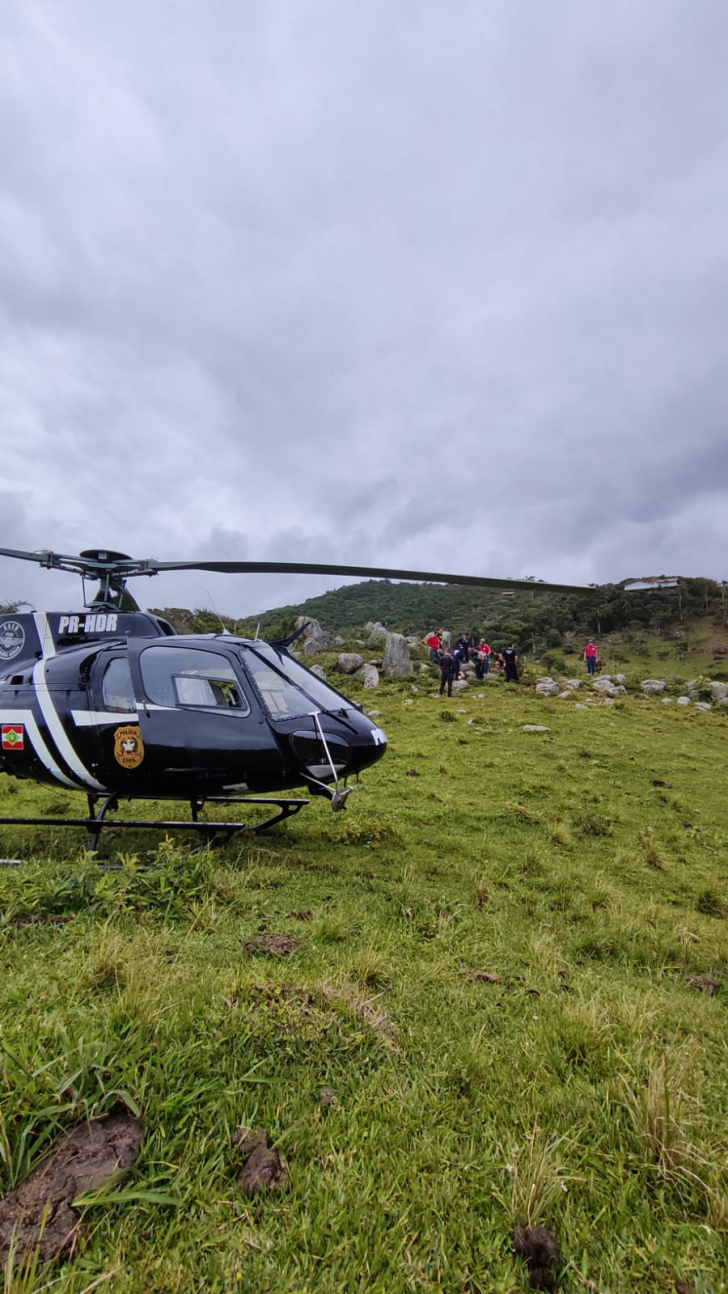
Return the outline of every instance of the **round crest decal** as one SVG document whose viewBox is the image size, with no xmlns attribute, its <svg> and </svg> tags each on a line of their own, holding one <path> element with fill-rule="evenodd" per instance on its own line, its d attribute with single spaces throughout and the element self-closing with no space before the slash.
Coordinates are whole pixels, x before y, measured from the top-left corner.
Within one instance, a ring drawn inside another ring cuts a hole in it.
<svg viewBox="0 0 728 1294">
<path fill-rule="evenodd" d="M 0 659 L 6 661 L 14 659 L 22 650 L 25 644 L 25 632 L 22 624 L 14 620 L 6 620 L 0 623 Z"/>
<path fill-rule="evenodd" d="M 136 725 L 126 725 L 116 729 L 114 735 L 114 757 L 121 766 L 127 769 L 133 769 L 139 766 L 144 759 L 145 751 L 140 727 Z"/>
</svg>

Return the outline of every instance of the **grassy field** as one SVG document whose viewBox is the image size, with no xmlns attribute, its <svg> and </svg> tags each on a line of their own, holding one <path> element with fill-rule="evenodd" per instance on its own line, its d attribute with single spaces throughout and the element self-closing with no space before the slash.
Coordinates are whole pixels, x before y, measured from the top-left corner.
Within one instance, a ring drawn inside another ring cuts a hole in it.
<svg viewBox="0 0 728 1294">
<path fill-rule="evenodd" d="M 321 800 L 271 835 L 193 855 L 186 840 L 108 836 L 97 859 L 85 853 L 83 834 L 30 828 L 3 836 L 1 853 L 27 860 L 0 873 L 0 1195 L 23 1179 L 57 1131 L 122 1099 L 142 1114 L 147 1134 L 136 1170 L 107 1197 L 86 1207 L 82 1252 L 28 1281 L 7 1273 L 4 1290 L 109 1291 L 433 1292 L 497 1294 L 528 1289 L 526 1266 L 511 1253 L 514 1222 L 543 1223 L 558 1236 L 564 1252 L 560 1288 L 602 1294 L 672 1290 L 678 1278 L 699 1294 L 726 1290 L 728 1082 L 728 804 L 725 793 L 728 717 L 636 698 L 586 711 L 497 683 L 448 701 L 430 695 L 427 680 L 414 692 L 405 682 L 360 695 L 381 711 L 391 750 L 338 816 Z M 235 1181 L 242 1164 L 232 1135 L 238 1126 L 265 1128 L 290 1163 L 290 1191 L 245 1199 Z M 0 812 L 57 814 L 71 797 L 0 780 Z M 287 932 L 299 942 L 290 956 L 275 958 L 245 946 L 261 932 Z"/>
</svg>

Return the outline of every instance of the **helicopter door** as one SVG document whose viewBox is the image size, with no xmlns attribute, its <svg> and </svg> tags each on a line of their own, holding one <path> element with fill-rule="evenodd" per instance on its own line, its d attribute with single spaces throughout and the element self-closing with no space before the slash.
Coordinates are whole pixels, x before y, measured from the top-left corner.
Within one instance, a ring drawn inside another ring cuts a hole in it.
<svg viewBox="0 0 728 1294">
<path fill-rule="evenodd" d="M 147 770 L 162 791 L 181 796 L 252 790 L 263 784 L 267 789 L 279 774 L 281 761 L 276 742 L 258 704 L 252 704 L 238 670 L 229 656 L 208 648 L 181 646 L 171 642 L 143 648 L 133 660 L 139 720 Z"/>
<path fill-rule="evenodd" d="M 88 714 L 79 716 L 85 719 L 84 730 L 94 735 L 95 747 L 100 775 L 105 787 L 114 788 L 135 781 L 128 773 L 124 775 L 124 767 L 131 768 L 133 761 L 122 762 L 118 757 L 123 748 L 124 741 L 130 741 L 138 730 L 138 715 L 129 661 L 125 652 L 112 655 L 104 650 L 94 665 L 91 677 L 91 700 Z"/>
</svg>

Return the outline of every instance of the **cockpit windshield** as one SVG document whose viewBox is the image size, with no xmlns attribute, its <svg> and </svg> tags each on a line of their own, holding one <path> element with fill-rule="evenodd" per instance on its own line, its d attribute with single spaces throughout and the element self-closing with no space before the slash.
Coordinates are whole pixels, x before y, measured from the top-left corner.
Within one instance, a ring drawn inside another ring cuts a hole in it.
<svg viewBox="0 0 728 1294">
<path fill-rule="evenodd" d="M 241 657 L 253 678 L 264 704 L 274 719 L 292 718 L 320 710 L 340 712 L 347 708 L 348 703 L 339 693 L 312 674 L 286 653 L 280 652 L 267 645 L 257 644 L 254 649 L 246 650 Z"/>
</svg>

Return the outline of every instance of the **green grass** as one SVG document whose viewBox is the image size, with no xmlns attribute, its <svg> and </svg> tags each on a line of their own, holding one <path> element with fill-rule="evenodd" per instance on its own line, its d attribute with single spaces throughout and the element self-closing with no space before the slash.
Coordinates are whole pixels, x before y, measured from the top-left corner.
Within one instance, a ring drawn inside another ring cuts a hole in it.
<svg viewBox="0 0 728 1294">
<path fill-rule="evenodd" d="M 105 1203 L 86 1208 L 86 1247 L 73 1260 L 38 1273 L 27 1287 L 79 1294 L 102 1276 L 109 1291 L 450 1292 L 497 1294 L 528 1289 L 526 1271 L 510 1250 L 514 1222 L 541 1222 L 559 1235 L 565 1258 L 563 1290 L 665 1292 L 679 1276 L 704 1294 L 726 1289 L 728 1090 L 727 987 L 710 998 L 685 982 L 690 975 L 728 980 L 726 755 L 728 718 L 635 699 L 587 711 L 496 684 L 450 701 L 451 723 L 425 680 L 360 695 L 382 712 L 391 749 L 339 816 L 317 801 L 299 818 L 267 836 L 192 855 L 187 840 L 107 836 L 98 860 L 86 853 L 83 833 L 30 828 L 3 834 L 2 854 L 28 860 L 0 873 L 0 1191 L 24 1179 L 57 1131 L 121 1098 L 142 1112 L 147 1135 L 137 1168 Z M 265 1127 L 288 1158 L 293 1184 L 288 1194 L 245 1200 L 235 1184 L 240 1165 L 231 1137 L 238 1125 Z M 1 780 L 0 812 L 55 812 L 61 794 Z M 280 961 L 245 949 L 262 929 L 292 933 L 301 945 Z M 523 733 L 527 723 L 547 724 L 547 733 Z M 332 1088 L 336 1103 L 320 1103 L 322 1088 Z"/>
</svg>

